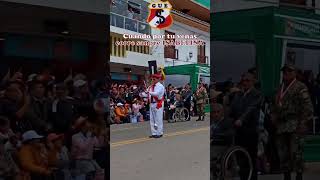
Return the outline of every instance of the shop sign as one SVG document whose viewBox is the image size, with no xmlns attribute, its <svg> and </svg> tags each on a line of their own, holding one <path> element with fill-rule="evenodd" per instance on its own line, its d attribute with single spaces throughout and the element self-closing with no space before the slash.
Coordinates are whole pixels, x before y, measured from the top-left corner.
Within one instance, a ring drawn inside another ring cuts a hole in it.
<svg viewBox="0 0 320 180">
<path fill-rule="evenodd" d="M 276 29 L 281 32 L 281 35 L 296 37 L 307 38 L 315 38 L 320 39 L 320 23 L 307 21 L 300 19 L 291 18 L 276 16 Z"/>
</svg>

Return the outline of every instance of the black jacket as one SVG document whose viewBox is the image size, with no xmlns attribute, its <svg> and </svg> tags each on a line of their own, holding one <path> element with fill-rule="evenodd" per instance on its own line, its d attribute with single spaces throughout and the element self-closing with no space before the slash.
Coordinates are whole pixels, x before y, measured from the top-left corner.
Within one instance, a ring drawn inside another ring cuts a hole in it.
<svg viewBox="0 0 320 180">
<path fill-rule="evenodd" d="M 228 118 L 224 118 L 224 119 L 218 122 L 211 122 L 210 129 L 210 133 L 211 145 L 231 145 L 234 133 L 234 129 L 232 124 L 232 120 Z"/>
<path fill-rule="evenodd" d="M 240 92 L 236 94 L 235 95 L 231 103 L 230 110 L 230 116 L 234 121 L 239 120 L 243 121 L 242 122 L 242 126 L 241 127 L 237 129 L 237 133 L 242 134 L 248 134 L 257 133 L 258 122 L 259 118 L 260 109 L 262 101 L 262 96 L 260 92 L 254 88 L 253 88 L 246 94 Z"/>
</svg>

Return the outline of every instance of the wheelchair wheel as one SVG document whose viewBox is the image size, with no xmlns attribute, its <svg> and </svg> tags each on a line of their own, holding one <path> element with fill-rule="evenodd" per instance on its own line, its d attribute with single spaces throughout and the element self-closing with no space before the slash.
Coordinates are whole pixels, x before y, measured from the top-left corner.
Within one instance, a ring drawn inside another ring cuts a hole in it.
<svg viewBox="0 0 320 180">
<path fill-rule="evenodd" d="M 190 115 L 188 109 L 186 108 L 182 108 L 180 112 L 180 121 L 187 121 L 188 120 Z"/>
<path fill-rule="evenodd" d="M 172 117 L 174 123 L 175 122 L 176 122 L 180 120 L 180 113 L 177 111 L 175 111 L 173 115 L 173 119 Z"/>
<path fill-rule="evenodd" d="M 231 180 L 238 179 L 240 180 L 240 177 L 244 177 L 249 180 L 250 180 L 253 172 L 253 164 L 251 158 L 249 154 L 245 149 L 241 147 L 236 146 L 231 148 L 230 148 L 225 155 L 223 159 L 222 168 L 222 174 L 223 180 Z"/>
</svg>

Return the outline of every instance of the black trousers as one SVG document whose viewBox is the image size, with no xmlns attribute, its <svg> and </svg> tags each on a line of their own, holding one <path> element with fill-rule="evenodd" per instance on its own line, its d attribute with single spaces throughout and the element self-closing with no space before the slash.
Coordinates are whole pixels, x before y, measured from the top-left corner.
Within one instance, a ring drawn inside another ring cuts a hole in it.
<svg viewBox="0 0 320 180">
<path fill-rule="evenodd" d="M 189 114 L 189 120 L 191 116 L 191 111 L 190 113 L 191 107 L 191 103 L 184 103 L 184 106 L 187 110 L 188 108 Z M 186 114 L 186 116 L 187 116 L 187 115 Z"/>
<path fill-rule="evenodd" d="M 237 133 L 235 139 L 235 144 L 238 146 L 242 147 L 247 150 L 251 158 L 253 167 L 253 171 L 252 175 L 251 180 L 257 180 L 257 171 L 256 166 L 257 158 L 257 154 L 258 148 L 257 150 L 258 138 L 258 134 L 254 133 L 242 134 L 244 133 Z M 240 174 L 241 180 L 246 180 L 248 179 L 247 174 L 248 176 L 248 170 L 246 166 L 247 165 L 242 165 L 244 164 L 240 157 L 238 160 L 239 160 L 240 166 Z"/>
</svg>

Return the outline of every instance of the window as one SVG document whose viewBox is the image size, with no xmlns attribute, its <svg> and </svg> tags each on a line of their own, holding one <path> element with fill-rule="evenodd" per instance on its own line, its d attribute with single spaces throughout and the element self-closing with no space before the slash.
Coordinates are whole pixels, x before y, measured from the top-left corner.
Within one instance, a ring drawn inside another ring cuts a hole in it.
<svg viewBox="0 0 320 180">
<path fill-rule="evenodd" d="M 164 57 L 167 58 L 176 59 L 176 52 L 175 47 L 174 45 L 170 46 L 172 45 L 168 46 L 165 46 L 164 49 Z M 165 31 L 165 40 L 174 40 L 172 39 L 168 39 L 167 36 L 168 35 L 175 35 L 175 33 L 167 31 Z"/>
<path fill-rule="evenodd" d="M 203 64 L 207 64 L 207 62 L 208 64 L 205 50 L 206 46 L 204 45 L 200 45 L 202 46 L 198 46 L 198 63 Z"/>
</svg>

